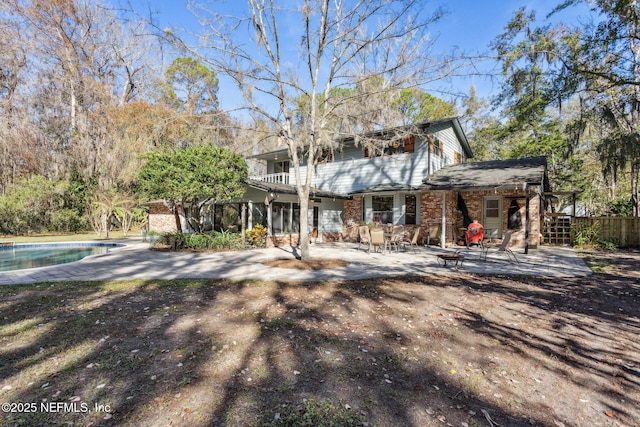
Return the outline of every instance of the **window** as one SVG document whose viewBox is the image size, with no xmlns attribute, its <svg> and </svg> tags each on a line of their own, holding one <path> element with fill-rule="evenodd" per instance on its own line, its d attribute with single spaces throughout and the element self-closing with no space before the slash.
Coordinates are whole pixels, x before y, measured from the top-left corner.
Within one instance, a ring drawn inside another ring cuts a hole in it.
<svg viewBox="0 0 640 427">
<path fill-rule="evenodd" d="M 332 148 L 323 148 L 317 159 L 317 163 L 330 163 L 334 161 L 334 152 Z"/>
<path fill-rule="evenodd" d="M 372 196 L 373 222 L 381 224 L 393 223 L 393 196 Z"/>
<path fill-rule="evenodd" d="M 390 155 L 408 153 L 414 153 L 415 147 L 415 138 L 413 135 L 408 137 L 401 141 L 395 141 L 388 144 L 381 152 L 377 149 L 371 149 L 367 147 L 364 147 L 364 158 L 378 157 L 384 155 Z"/>
<path fill-rule="evenodd" d="M 412 135 L 404 140 L 404 152 L 407 153 L 414 153 L 415 145 L 415 137 Z"/>
<path fill-rule="evenodd" d="M 252 226 L 256 227 L 255 226 L 259 224 L 264 226 L 266 228 L 268 224 L 266 206 L 262 203 L 254 203 L 252 209 Z M 248 215 L 247 218 L 248 221 Z"/>
<path fill-rule="evenodd" d="M 272 214 L 272 234 L 293 233 L 299 233 L 300 213 L 299 204 L 297 204 L 278 202 L 274 202 L 271 204 Z"/>
<path fill-rule="evenodd" d="M 485 210 L 485 217 L 490 218 L 499 218 L 500 216 L 500 206 L 499 200 L 495 199 L 488 199 L 487 201 L 486 199 Z"/>
<path fill-rule="evenodd" d="M 444 143 L 434 137 L 430 139 L 429 146 L 430 152 L 442 158 L 443 156 L 444 149 L 443 144 Z"/>
<path fill-rule="evenodd" d="M 405 224 L 416 225 L 416 195 L 405 195 Z"/>
<path fill-rule="evenodd" d="M 463 157 L 459 152 L 455 151 L 454 152 L 453 160 L 454 164 L 463 163 Z"/>
<path fill-rule="evenodd" d="M 274 175 L 276 175 L 276 183 L 281 183 L 288 184 L 289 166 L 289 161 L 278 161 L 274 163 Z"/>
<path fill-rule="evenodd" d="M 241 218 L 240 214 L 241 210 L 241 205 L 235 204 L 216 204 L 214 211 L 214 231 L 221 231 L 226 230 L 234 232 L 239 232 L 241 227 Z"/>
</svg>

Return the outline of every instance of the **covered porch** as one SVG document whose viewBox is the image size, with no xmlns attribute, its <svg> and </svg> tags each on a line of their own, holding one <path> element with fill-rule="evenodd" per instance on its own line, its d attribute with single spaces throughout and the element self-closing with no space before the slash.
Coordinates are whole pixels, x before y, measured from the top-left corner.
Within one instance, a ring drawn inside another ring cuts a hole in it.
<svg viewBox="0 0 640 427">
<path fill-rule="evenodd" d="M 546 168 L 546 158 L 542 157 L 502 160 L 459 164 L 443 168 L 424 180 L 422 203 L 422 222 L 425 226 L 438 222 L 441 226 L 441 247 L 455 244 L 459 239 L 463 230 L 474 220 L 478 220 L 489 232 L 486 237 L 501 240 L 508 229 L 512 231 L 512 246 L 522 248 L 526 254 L 530 248 L 537 248 L 541 242 L 541 226 L 545 205 L 545 192 L 550 191 Z"/>
</svg>

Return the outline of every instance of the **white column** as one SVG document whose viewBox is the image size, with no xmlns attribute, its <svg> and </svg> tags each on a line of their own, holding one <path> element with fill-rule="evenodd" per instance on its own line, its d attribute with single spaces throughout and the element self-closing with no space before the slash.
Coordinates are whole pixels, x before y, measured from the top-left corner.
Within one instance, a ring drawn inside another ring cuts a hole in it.
<svg viewBox="0 0 640 427">
<path fill-rule="evenodd" d="M 446 214 L 446 191 L 442 191 L 442 215 L 441 237 L 440 235 L 441 248 L 446 248 L 446 225 L 447 221 Z"/>
</svg>

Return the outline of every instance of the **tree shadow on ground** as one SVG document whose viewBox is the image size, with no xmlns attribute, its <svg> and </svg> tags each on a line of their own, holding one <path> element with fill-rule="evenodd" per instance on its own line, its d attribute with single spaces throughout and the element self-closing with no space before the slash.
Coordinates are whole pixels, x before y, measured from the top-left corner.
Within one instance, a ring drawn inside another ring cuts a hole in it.
<svg viewBox="0 0 640 427">
<path fill-rule="evenodd" d="M 622 423 L 632 420 L 640 401 L 637 396 L 638 376 L 629 354 L 639 349 L 630 337 L 640 332 L 638 306 L 629 305 L 624 298 L 637 299 L 640 291 L 627 283 L 609 286 L 562 279 L 562 284 L 523 278 L 486 278 L 464 275 L 448 277 L 405 277 L 381 280 L 309 283 L 203 280 L 44 284 L 4 289 L 0 309 L 0 377 L 3 402 L 49 402 L 78 403 L 59 412 L 43 411 L 2 413 L 4 424 L 61 425 L 66 423 L 104 425 L 292 425 L 290 420 L 333 418 L 343 423 L 367 421 L 370 425 L 490 425 L 487 417 L 504 426 L 565 425 L 589 425 L 604 425 L 607 417 L 602 410 L 578 412 L 574 418 L 555 401 L 577 389 L 584 390 L 592 405 L 608 410 Z"/>
</svg>

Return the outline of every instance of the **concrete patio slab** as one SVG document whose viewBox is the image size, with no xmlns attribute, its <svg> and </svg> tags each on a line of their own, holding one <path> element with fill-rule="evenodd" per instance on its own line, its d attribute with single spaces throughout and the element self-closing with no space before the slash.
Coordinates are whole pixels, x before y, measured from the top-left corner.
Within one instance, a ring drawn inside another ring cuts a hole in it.
<svg viewBox="0 0 640 427">
<path fill-rule="evenodd" d="M 294 257 L 298 249 L 290 247 L 260 249 L 241 251 L 192 253 L 188 252 L 162 252 L 149 250 L 149 245 L 138 240 L 120 241 L 127 246 L 102 255 L 91 256 L 79 261 L 55 266 L 24 270 L 0 272 L 0 285 L 61 281 L 96 281 L 142 279 L 213 278 L 240 280 L 247 279 L 291 281 L 314 281 L 366 279 L 411 274 L 440 274 L 463 273 L 498 275 L 506 274 L 553 277 L 577 277 L 589 275 L 591 271 L 572 249 L 567 247 L 539 247 L 524 255 L 521 249 L 514 251 L 520 263 L 510 263 L 506 254 L 491 253 L 485 262 L 479 260 L 479 249 L 461 251 L 465 256 L 465 262 L 458 268 L 439 266 L 437 254 L 452 251 L 456 248 L 419 247 L 414 251 L 382 253 L 371 253 L 358 249 L 357 243 L 326 243 L 316 244 L 311 247 L 311 257 L 336 258 L 351 261 L 347 267 L 314 271 L 288 269 L 264 266 L 261 262 L 272 259 Z"/>
</svg>

